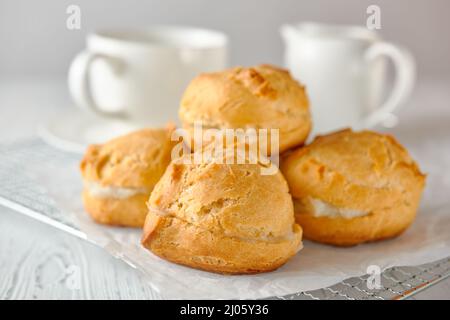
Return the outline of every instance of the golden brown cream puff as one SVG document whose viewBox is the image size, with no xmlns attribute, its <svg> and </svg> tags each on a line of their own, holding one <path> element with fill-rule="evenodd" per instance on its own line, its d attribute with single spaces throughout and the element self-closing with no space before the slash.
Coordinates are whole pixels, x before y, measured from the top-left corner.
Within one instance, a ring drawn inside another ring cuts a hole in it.
<svg viewBox="0 0 450 320">
<path fill-rule="evenodd" d="M 268 140 L 270 140 L 270 129 L 279 129 L 279 153 L 291 148 L 303 144 L 311 129 L 311 119 L 309 107 L 309 101 L 303 86 L 293 79 L 287 70 L 268 65 L 260 65 L 253 67 L 237 67 L 219 72 L 201 74 L 192 81 L 183 95 L 180 106 L 179 115 L 183 125 L 192 135 L 196 123 L 200 122 L 203 128 L 226 129 L 257 129 L 259 134 L 262 129 L 269 129 Z M 267 155 L 271 152 L 270 145 Z"/>
<path fill-rule="evenodd" d="M 194 164 L 193 155 L 187 155 L 172 162 L 161 179 L 155 187 L 148 202 L 149 212 L 145 222 L 142 244 L 156 255 L 176 263 L 213 272 L 231 274 L 245 274 L 271 271 L 281 266 L 301 248 L 302 229 L 295 223 L 292 199 L 288 191 L 287 183 L 279 170 L 272 175 L 261 175 L 261 164 L 234 164 L 218 163 L 213 161 Z"/>
<path fill-rule="evenodd" d="M 154 186 L 163 174 L 170 161 L 172 148 L 171 135 L 174 128 L 170 126 L 165 129 L 143 129 L 114 139 L 102 145 L 90 145 L 80 165 L 84 183 L 83 198 L 85 208 L 95 221 L 105 224 L 135 227 L 142 227 L 147 213 L 146 202 Z"/>
<path fill-rule="evenodd" d="M 393 137 L 368 131 L 355 132 L 348 129 L 327 135 L 318 137 L 308 146 L 296 150 L 282 159 L 281 168 L 288 182 L 294 202 L 296 221 L 303 227 L 305 238 L 334 245 L 347 246 L 394 237 L 402 233 L 414 220 L 425 182 L 425 177 L 408 153 Z"/>
</svg>

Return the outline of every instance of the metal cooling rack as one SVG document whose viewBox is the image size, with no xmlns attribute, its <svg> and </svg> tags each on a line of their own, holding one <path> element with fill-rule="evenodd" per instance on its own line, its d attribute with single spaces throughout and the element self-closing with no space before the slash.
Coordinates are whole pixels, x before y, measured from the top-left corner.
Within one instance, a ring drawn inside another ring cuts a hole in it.
<svg viewBox="0 0 450 320">
<path fill-rule="evenodd" d="M 72 234 L 86 240 L 87 236 L 77 227 L 76 223 L 61 211 L 37 178 L 29 174 L 30 169 L 27 165 L 31 158 L 34 165 L 68 167 L 76 167 L 79 160 L 79 155 L 61 151 L 49 146 L 40 139 L 36 138 L 0 146 L 0 204 Z M 404 299 L 450 276 L 450 257 L 438 261 L 418 266 L 411 266 L 393 267 L 386 270 L 381 274 L 381 289 L 369 290 L 367 286 L 368 275 L 346 279 L 342 282 L 332 286 L 312 291 L 303 292 L 277 297 L 270 297 L 266 299 L 299 300 L 314 300 L 331 299 L 354 300 L 362 299 L 367 300 Z"/>
</svg>

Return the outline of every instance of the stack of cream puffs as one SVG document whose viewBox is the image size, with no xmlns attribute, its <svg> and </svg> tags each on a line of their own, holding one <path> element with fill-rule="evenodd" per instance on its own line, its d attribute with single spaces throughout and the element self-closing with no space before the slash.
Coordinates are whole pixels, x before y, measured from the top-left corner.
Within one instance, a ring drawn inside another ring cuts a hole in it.
<svg viewBox="0 0 450 320">
<path fill-rule="evenodd" d="M 414 220 L 426 179 L 406 150 L 391 136 L 368 131 L 356 132 L 345 130 L 316 138 L 310 145 L 304 145 L 312 126 L 309 103 L 304 87 L 292 78 L 288 71 L 270 65 L 261 65 L 247 68 L 240 67 L 212 73 L 202 74 L 192 80 L 181 100 L 179 113 L 183 128 L 192 133 L 197 122 L 207 129 L 278 129 L 281 166 L 271 175 L 261 175 L 262 163 L 229 164 L 216 158 L 200 163 L 189 161 L 203 150 L 195 150 L 176 159 L 171 159 L 171 134 L 175 128 L 157 129 L 146 129 L 118 138 L 104 144 L 89 147 L 81 164 L 84 186 L 83 197 L 86 209 L 97 222 L 115 225 L 143 227 L 142 245 L 158 256 L 173 262 L 202 270 L 228 274 L 255 273 L 271 271 L 283 265 L 302 248 L 302 234 L 307 239 L 332 245 L 345 246 L 395 237 L 404 231 Z"/>
</svg>

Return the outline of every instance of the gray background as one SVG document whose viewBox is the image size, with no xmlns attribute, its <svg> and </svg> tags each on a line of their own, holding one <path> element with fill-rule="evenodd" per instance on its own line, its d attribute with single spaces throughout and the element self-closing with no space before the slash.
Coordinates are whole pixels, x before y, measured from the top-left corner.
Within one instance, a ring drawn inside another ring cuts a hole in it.
<svg viewBox="0 0 450 320">
<path fill-rule="evenodd" d="M 87 0 L 47 0 L 35 1 L 13 0 L 0 0 L 0 75 L 9 77 L 16 75 L 64 75 L 74 55 L 83 48 L 85 35 L 93 30 L 100 28 L 146 26 L 154 24 L 175 24 L 199 26 L 223 30 L 229 35 L 231 42 L 231 64 L 249 65 L 264 62 L 282 64 L 283 45 L 278 32 L 279 26 L 285 22 L 316 21 L 335 23 L 366 25 L 366 8 L 371 4 L 378 4 L 381 8 L 382 33 L 387 40 L 400 43 L 410 48 L 416 57 L 418 63 L 420 76 L 430 75 L 437 76 L 450 74 L 450 43 L 449 39 L 450 23 L 448 16 L 450 9 L 450 1 L 446 0 L 339 0 L 323 0 L 307 1 L 291 0 L 241 1 L 235 0 L 219 1 L 205 0 L 183 1 L 166 0 L 162 1 L 121 0 L 117 1 L 101 0 L 97 1 Z M 68 31 L 66 27 L 66 9 L 71 3 L 81 6 L 82 16 L 81 30 Z"/>
</svg>

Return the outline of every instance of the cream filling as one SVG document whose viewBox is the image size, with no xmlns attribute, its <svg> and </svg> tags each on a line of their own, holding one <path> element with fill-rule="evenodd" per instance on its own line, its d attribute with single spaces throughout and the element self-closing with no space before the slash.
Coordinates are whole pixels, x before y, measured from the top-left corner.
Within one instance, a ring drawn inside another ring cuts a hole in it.
<svg viewBox="0 0 450 320">
<path fill-rule="evenodd" d="M 298 200 L 296 200 L 296 207 L 304 209 L 301 212 L 307 212 L 311 214 L 316 217 L 342 218 L 349 219 L 368 215 L 370 212 L 355 209 L 343 208 L 339 208 L 319 199 L 308 197 L 306 202 L 310 202 L 305 207 L 305 204 Z"/>
<path fill-rule="evenodd" d="M 131 188 L 111 186 L 103 186 L 98 183 L 94 182 L 85 181 L 84 186 L 91 196 L 98 198 L 106 198 L 125 199 L 133 196 L 139 194 L 145 194 L 150 192 L 147 188 Z"/>
</svg>

